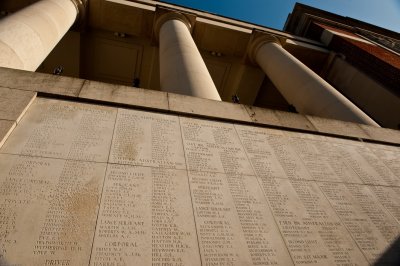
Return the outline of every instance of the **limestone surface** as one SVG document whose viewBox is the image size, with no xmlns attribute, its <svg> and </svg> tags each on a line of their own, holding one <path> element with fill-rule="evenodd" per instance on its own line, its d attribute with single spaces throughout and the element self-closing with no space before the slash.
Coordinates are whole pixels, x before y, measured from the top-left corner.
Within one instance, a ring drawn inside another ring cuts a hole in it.
<svg viewBox="0 0 400 266">
<path fill-rule="evenodd" d="M 262 127 L 175 115 L 51 99 L 37 98 L 0 149 L 0 265 L 268 265 L 371 265 L 384 262 L 395 266 L 400 234 L 400 147 Z"/>
</svg>

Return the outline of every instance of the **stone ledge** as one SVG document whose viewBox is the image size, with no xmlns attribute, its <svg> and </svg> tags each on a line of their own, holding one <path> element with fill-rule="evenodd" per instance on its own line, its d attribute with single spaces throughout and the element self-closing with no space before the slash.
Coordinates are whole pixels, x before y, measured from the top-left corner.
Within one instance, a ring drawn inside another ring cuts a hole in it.
<svg viewBox="0 0 400 266">
<path fill-rule="evenodd" d="M 84 80 L 75 78 L 39 73 L 6 68 L 0 68 L 0 86 L 15 89 L 47 93 L 57 95 L 77 97 L 83 85 Z"/>
<path fill-rule="evenodd" d="M 306 116 L 301 114 L 288 112 L 281 111 L 275 110 L 277 111 L 274 111 L 278 118 L 281 122 L 284 127 L 292 128 L 297 129 L 314 132 L 318 131 L 316 129 Z"/>
<path fill-rule="evenodd" d="M 206 117 L 232 120 L 236 121 L 240 121 L 251 122 L 251 119 L 248 114 L 244 106 L 240 104 L 236 104 L 205 99 L 190 96 L 168 93 L 169 110 L 174 112 L 186 114 L 193 114 L 202 116 Z"/>
<path fill-rule="evenodd" d="M 103 83 L 102 82 L 90 81 L 86 80 L 79 95 L 79 98 L 86 99 L 103 101 L 108 102 L 119 103 L 128 105 L 144 107 L 164 110 L 168 110 L 168 102 L 167 93 L 163 92 L 156 91 L 130 87 L 126 86 Z"/>
<path fill-rule="evenodd" d="M 214 119 L 236 121 L 246 123 L 251 123 L 256 125 L 277 127 L 288 129 L 331 135 L 347 138 L 356 138 L 368 141 L 388 143 L 400 145 L 400 131 L 390 129 L 367 126 L 354 123 L 311 116 L 306 116 L 298 114 L 243 105 L 216 101 L 183 95 L 176 94 L 131 87 L 73 78 L 6 68 L 0 68 L 0 87 L 43 93 L 52 97 L 79 99 L 86 101 L 95 101 L 101 104 L 119 104 L 128 107 L 151 109 L 159 111 L 198 116 Z M 19 118 L 23 115 L 22 111 Z"/>
<path fill-rule="evenodd" d="M 368 136 L 357 123 L 348 122 L 344 121 L 330 119 L 307 115 L 307 117 L 315 127 L 318 132 L 332 134 L 342 136 L 360 138 L 368 138 Z"/>
<path fill-rule="evenodd" d="M 282 124 L 276 115 L 274 111 L 270 109 L 266 109 L 253 106 L 245 106 L 246 109 L 252 121 L 253 122 L 259 124 L 264 124 L 276 126 L 282 126 Z"/>
<path fill-rule="evenodd" d="M 0 119 L 15 121 L 17 124 L 36 97 L 37 93 L 32 91 L 27 91 L 0 87 Z"/>
<path fill-rule="evenodd" d="M 318 131 L 315 128 L 307 118 L 306 116 L 300 114 L 281 111 L 256 107 L 252 106 L 245 106 L 248 112 L 254 123 L 262 125 L 269 125 L 287 128 L 299 130 L 304 131 L 309 131 L 314 132 Z"/>
<path fill-rule="evenodd" d="M 365 125 L 359 125 L 366 133 L 367 134 L 369 139 L 374 140 L 392 143 L 395 143 L 400 144 L 400 131 L 398 130 L 391 129 L 385 128 L 381 128 Z"/>
<path fill-rule="evenodd" d="M 7 120 L 0 120 L 0 148 L 1 148 L 15 127 L 16 126 L 16 122 Z"/>
</svg>

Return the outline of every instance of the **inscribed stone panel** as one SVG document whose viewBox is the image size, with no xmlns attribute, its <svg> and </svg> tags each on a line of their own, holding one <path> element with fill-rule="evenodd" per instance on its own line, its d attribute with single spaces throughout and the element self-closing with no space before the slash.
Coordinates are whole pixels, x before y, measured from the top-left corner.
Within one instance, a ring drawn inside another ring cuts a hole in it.
<svg viewBox="0 0 400 266">
<path fill-rule="evenodd" d="M 258 185 L 256 177 L 240 175 L 202 172 L 189 172 L 190 182 L 201 255 L 203 265 L 292 265 L 292 262 L 273 217 Z"/>
<path fill-rule="evenodd" d="M 322 136 L 308 134 L 289 132 L 285 132 L 291 145 L 306 166 L 308 171 L 314 180 L 321 181 L 356 183 L 363 183 L 354 170 L 343 161 L 341 153 Z"/>
<path fill-rule="evenodd" d="M 0 265 L 68 265 L 88 265 L 91 247 L 94 233 L 101 188 L 103 183 L 106 165 L 102 163 L 83 162 L 46 158 L 0 154 Z"/>
<path fill-rule="evenodd" d="M 263 177 L 273 177 L 299 179 L 304 179 L 308 180 L 312 178 L 298 156 L 289 144 L 287 136 L 284 136 L 282 131 L 278 130 L 263 128 L 256 128 L 247 126 L 235 125 L 235 127 L 251 162 L 258 176 Z"/>
<path fill-rule="evenodd" d="M 5 88 L 0 87 L 0 119 L 10 120 L 18 122 L 24 114 L 30 105 L 36 97 L 36 92 L 18 90 Z"/>
<path fill-rule="evenodd" d="M 180 117 L 183 141 L 185 150 L 185 154 L 189 170 L 200 171 L 218 172 L 223 173 L 234 173 L 250 175 L 254 174 L 240 141 L 232 124 L 195 119 Z"/>
<path fill-rule="evenodd" d="M 200 265 L 200 259 L 189 189 L 186 170 L 179 170 L 133 166 L 129 165 L 114 165 L 110 164 L 108 168 L 99 213 L 91 260 L 91 265 Z"/>
<path fill-rule="evenodd" d="M 368 265 L 367 261 L 355 243 L 349 235 L 348 232 L 314 181 L 305 181 L 262 177 L 260 179 L 265 196 L 267 199 L 284 238 L 287 246 L 295 264 L 304 265 Z"/>
<path fill-rule="evenodd" d="M 373 191 L 374 194 L 379 201 L 397 220 L 400 224 L 400 187 L 396 187 L 374 186 L 369 186 L 370 190 Z"/>
<path fill-rule="evenodd" d="M 107 161 L 116 115 L 116 109 L 108 107 L 56 100 L 37 98 L 30 108 L 28 113 L 24 117 L 7 141 L 1 151 L 3 153 L 7 153 L 56 158 L 72 159 L 90 161 L 105 162 Z"/>
<path fill-rule="evenodd" d="M 367 144 L 367 147 L 385 164 L 398 179 L 400 179 L 400 147 L 389 146 L 385 145 L 371 144 Z"/>
<path fill-rule="evenodd" d="M 392 243 L 397 238 L 400 233 L 400 225 L 381 205 L 368 188 L 368 186 L 355 184 L 325 183 L 319 183 L 319 186 L 324 193 L 339 216 L 371 264 L 379 258 L 382 254 Z"/>
<path fill-rule="evenodd" d="M 335 143 L 333 145 L 338 152 L 342 157 L 342 158 L 358 175 L 362 181 L 366 184 L 380 185 L 391 186 L 400 186 L 400 178 L 396 177 L 382 161 L 370 150 L 362 143 L 357 143 L 353 141 L 346 140 L 342 140 L 342 144 Z"/>
<path fill-rule="evenodd" d="M 138 165 L 179 169 L 185 169 L 185 161 L 179 124 L 179 118 L 175 116 L 125 109 L 118 109 L 117 121 L 115 126 L 115 130 L 111 149 L 110 158 L 110 163 Z"/>
</svg>

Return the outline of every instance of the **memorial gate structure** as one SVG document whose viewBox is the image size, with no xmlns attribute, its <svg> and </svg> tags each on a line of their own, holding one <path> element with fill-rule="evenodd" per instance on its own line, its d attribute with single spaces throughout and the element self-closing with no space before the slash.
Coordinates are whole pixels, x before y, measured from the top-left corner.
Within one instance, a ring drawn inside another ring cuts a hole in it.
<svg viewBox="0 0 400 266">
<path fill-rule="evenodd" d="M 58 0 L 20 1 L 6 0 L 0 3 L 0 100 L 0 265 L 82 265 L 105 266 L 140 265 L 180 266 L 187 265 L 400 265 L 400 34 L 379 27 L 297 3 L 282 32 L 272 29 L 162 2 L 139 0 Z"/>
</svg>

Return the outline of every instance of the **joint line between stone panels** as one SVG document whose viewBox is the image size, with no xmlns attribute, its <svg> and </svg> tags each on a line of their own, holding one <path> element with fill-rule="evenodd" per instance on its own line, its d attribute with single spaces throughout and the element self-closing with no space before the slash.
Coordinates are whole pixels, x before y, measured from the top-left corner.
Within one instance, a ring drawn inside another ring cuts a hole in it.
<svg viewBox="0 0 400 266">
<path fill-rule="evenodd" d="M 18 118 L 15 121 L 16 124 L 18 125 L 22 120 L 28 112 L 33 103 L 35 102 L 38 97 L 37 96 L 37 92 L 35 92 L 34 95 L 29 102 L 22 111 Z"/>
<path fill-rule="evenodd" d="M 78 162 L 97 163 L 106 163 L 108 162 L 100 161 L 96 161 L 80 159 L 69 158 L 53 157 L 43 156 L 31 154 L 21 154 L 17 153 L 1 152 L 0 150 L 0 155 L 9 155 L 16 156 L 31 157 L 35 158 L 52 159 L 57 160 L 74 161 Z"/>
<path fill-rule="evenodd" d="M 319 180 L 321 181 L 315 180 L 313 180 L 313 176 L 311 174 L 303 159 L 301 157 L 298 151 L 290 145 L 289 147 L 291 148 L 298 157 L 309 175 L 312 179 L 312 180 L 307 180 L 304 182 L 314 182 L 317 186 L 320 191 L 327 201 L 329 205 L 339 219 L 341 223 L 344 227 L 348 233 L 352 240 L 353 240 L 357 247 L 363 255 L 367 262 L 370 264 L 370 263 L 367 258 L 363 251 L 353 237 L 353 236 L 341 218 L 332 205 L 328 198 L 325 194 L 321 188 L 319 184 L 321 182 L 332 183 L 334 182 L 330 182 Z M 285 134 L 284 137 L 288 139 L 292 137 Z M 343 184 L 344 186 L 347 182 L 338 182 L 338 184 Z M 360 185 L 365 185 L 363 184 L 357 184 Z M 360 180 L 362 181 L 361 177 Z"/>
<path fill-rule="evenodd" d="M 164 167 L 163 165 L 159 166 L 146 165 L 142 164 L 125 163 L 111 162 L 110 162 L 107 164 L 120 165 L 134 166 L 141 167 L 158 168 L 164 169 L 177 170 L 184 170 L 188 171 L 185 164 L 185 168 L 179 169 L 181 168 L 171 167 Z M 211 173 L 223 174 L 226 172 L 216 172 L 206 171 L 192 170 L 190 171 L 194 172 Z M 186 164 L 186 159 L 185 162 Z"/>
<path fill-rule="evenodd" d="M 106 178 L 107 173 L 108 169 L 108 164 L 106 164 L 106 166 L 104 174 L 103 183 L 100 195 L 100 200 L 98 206 L 98 208 L 94 230 L 92 242 L 91 249 L 89 257 L 89 264 L 87 265 L 91 265 L 93 251 L 95 239 L 97 226 L 98 224 L 98 220 L 99 216 L 101 209 L 100 211 L 101 203 L 103 198 L 103 194 Z"/>
<path fill-rule="evenodd" d="M 186 153 L 184 144 L 183 139 L 183 135 L 181 122 L 181 118 L 182 117 L 178 116 L 178 121 L 179 123 L 182 147 L 184 154 L 186 170 L 188 186 L 189 190 L 189 194 L 191 202 L 193 218 L 194 223 L 195 227 L 197 241 L 198 245 L 198 249 L 200 260 L 200 265 L 203 265 L 202 254 L 200 248 L 200 243 L 198 233 L 198 229 L 195 215 L 195 211 L 193 203 L 192 192 L 190 184 L 189 175 L 189 170 L 187 162 Z"/>
<path fill-rule="evenodd" d="M 268 208 L 269 209 L 273 219 L 285 246 L 288 253 L 290 257 L 293 264 L 294 265 L 296 265 L 293 258 L 291 253 L 287 245 L 286 240 L 283 236 L 283 235 L 275 218 L 274 214 L 267 198 L 265 195 L 265 192 L 259 180 L 261 177 L 258 176 L 256 171 L 249 157 L 246 149 L 237 131 L 236 126 L 237 125 L 233 124 L 234 129 L 237 136 L 249 162 L 250 162 L 250 164 L 253 169 L 255 175 L 254 175 L 261 191 Z"/>
<path fill-rule="evenodd" d="M 108 163 L 111 152 L 111 149 L 113 141 L 116 126 L 116 122 L 118 117 L 118 111 L 119 109 L 117 107 L 117 112 L 115 118 L 113 132 L 111 139 L 111 142 L 109 147 L 109 151 L 106 164 L 106 168 L 104 173 L 102 189 L 101 188 L 100 198 L 98 206 L 98 210 L 96 218 L 96 222 L 95 224 L 93 236 L 92 245 L 89 257 L 89 264 L 87 265 L 91 265 L 92 258 L 94 245 L 96 233 L 97 226 L 98 224 L 98 220 L 101 209 L 101 203 L 103 198 L 103 194 L 106 181 L 106 179 L 109 163 Z"/>
<path fill-rule="evenodd" d="M 316 182 L 316 181 L 312 175 L 304 161 L 300 155 L 296 148 L 293 148 L 293 145 L 290 144 L 290 139 L 291 137 L 284 133 L 282 136 L 288 142 L 286 142 L 289 149 L 293 151 L 296 156 L 297 154 L 297 158 L 299 158 L 299 161 L 304 168 L 308 174 L 308 177 L 310 177 L 310 179 L 300 179 L 303 183 L 304 181 L 309 182 Z M 290 178 L 287 179 L 291 180 Z M 285 170 L 284 167 L 283 169 Z M 286 171 L 285 172 L 287 175 Z M 299 180 L 299 179 L 295 179 L 298 180 Z"/>
<path fill-rule="evenodd" d="M 345 224 L 340 216 L 332 205 L 330 201 L 326 195 L 325 194 L 323 190 L 321 189 L 319 183 L 321 182 L 314 181 L 316 184 L 318 188 L 322 193 L 322 194 L 325 198 L 327 201 L 329 205 L 337 216 L 345 229 L 348 233 L 348 234 L 354 242 L 361 253 L 362 254 L 369 265 L 372 265 L 368 259 L 366 255 L 362 249 L 354 238 L 350 230 L 348 229 L 346 224 Z"/>
<path fill-rule="evenodd" d="M 351 169 L 359 178 L 362 183 L 362 185 L 368 184 L 366 182 L 361 176 L 354 168 L 354 166 L 348 162 L 346 161 L 348 160 L 343 160 L 344 165 L 345 165 Z M 343 148 L 341 144 L 338 145 L 340 146 L 336 146 L 334 147 L 339 147 L 340 154 L 342 154 Z M 345 153 L 346 153 L 350 154 L 350 158 L 351 156 L 350 152 L 345 151 Z"/>
<path fill-rule="evenodd" d="M 82 84 L 77 91 L 77 97 L 79 97 L 80 93 L 81 95 L 82 90 L 86 83 L 88 83 L 88 80 L 84 79 L 86 80 L 83 80 Z"/>
<path fill-rule="evenodd" d="M 111 153 L 112 145 L 114 141 L 114 138 L 116 130 L 116 125 L 118 117 L 119 109 L 120 108 L 116 108 L 117 111 L 115 116 L 114 125 L 113 131 L 110 144 L 109 149 L 109 151 L 107 159 L 107 165 L 109 164 Z"/>
<path fill-rule="evenodd" d="M 166 94 L 167 102 L 167 106 L 168 110 L 166 111 L 171 111 L 170 108 L 170 97 L 168 91 Z M 180 118 L 178 115 L 178 120 L 180 120 Z"/>
<path fill-rule="evenodd" d="M 10 119 L 6 119 L 2 118 L 1 120 L 0 118 L 0 121 L 6 121 L 13 122 L 17 124 L 16 121 L 17 120 Z"/>
</svg>

